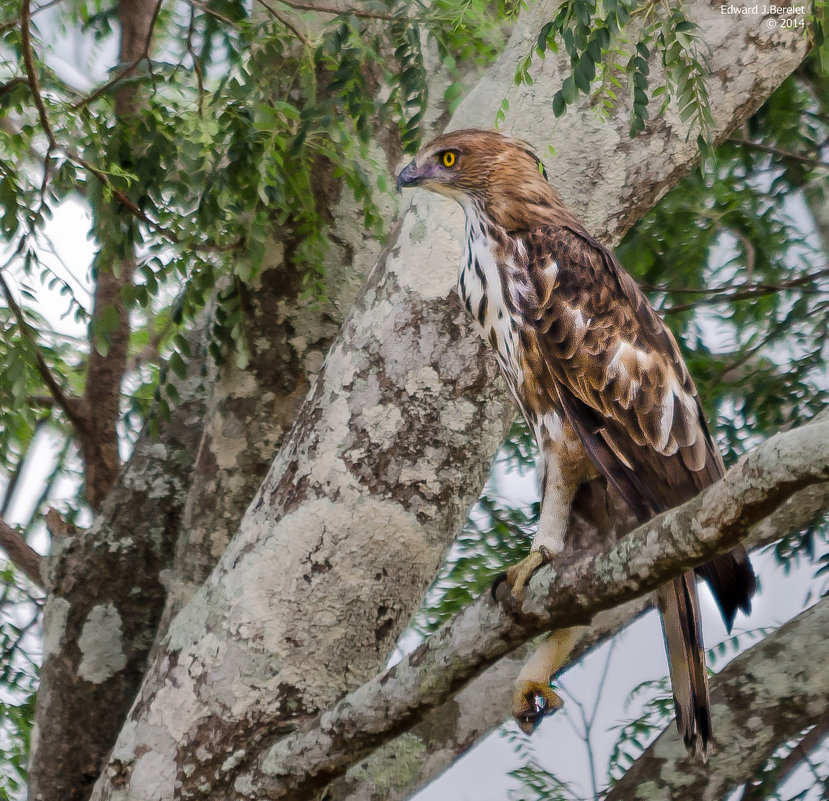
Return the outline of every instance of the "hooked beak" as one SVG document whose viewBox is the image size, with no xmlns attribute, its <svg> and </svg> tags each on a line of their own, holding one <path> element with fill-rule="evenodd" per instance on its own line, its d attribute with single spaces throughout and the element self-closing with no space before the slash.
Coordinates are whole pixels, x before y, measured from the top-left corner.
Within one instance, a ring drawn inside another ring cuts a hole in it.
<svg viewBox="0 0 829 801">
<path fill-rule="evenodd" d="M 415 186 L 422 181 L 423 176 L 418 173 L 416 162 L 414 160 L 404 168 L 398 175 L 396 184 L 398 193 L 399 191 L 400 193 L 403 187 L 408 187 Z"/>
</svg>

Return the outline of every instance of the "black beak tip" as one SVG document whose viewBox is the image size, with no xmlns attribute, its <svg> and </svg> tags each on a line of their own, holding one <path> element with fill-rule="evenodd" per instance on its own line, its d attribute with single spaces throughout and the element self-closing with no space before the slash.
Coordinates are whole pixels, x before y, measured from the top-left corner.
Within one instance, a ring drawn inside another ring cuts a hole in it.
<svg viewBox="0 0 829 801">
<path fill-rule="evenodd" d="M 411 186 L 416 184 L 417 180 L 417 170 L 415 162 L 413 161 L 401 170 L 397 177 L 396 184 L 398 193 L 402 193 L 402 188 Z"/>
</svg>

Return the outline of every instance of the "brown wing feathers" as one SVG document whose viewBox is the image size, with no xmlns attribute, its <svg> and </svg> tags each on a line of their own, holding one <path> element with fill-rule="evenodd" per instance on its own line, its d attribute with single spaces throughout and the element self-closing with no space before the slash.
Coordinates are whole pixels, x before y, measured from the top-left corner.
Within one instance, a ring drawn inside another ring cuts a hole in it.
<svg viewBox="0 0 829 801">
<path fill-rule="evenodd" d="M 674 339 L 631 278 L 607 251 L 576 224 L 565 227 L 552 225 L 535 229 L 528 235 L 527 248 L 537 297 L 544 300 L 536 310 L 535 320 L 545 364 L 558 389 L 561 405 L 591 458 L 642 521 L 688 500 L 723 475 L 723 461 L 708 431 L 696 391 Z M 692 571 L 660 589 L 659 601 L 677 708 L 677 724 L 688 748 L 705 750 L 711 731 L 707 683 L 697 592 Z M 699 572 L 709 582 L 729 630 L 738 607 L 748 612 L 756 581 L 744 548 L 739 548 L 703 566 Z M 533 265 L 546 264 L 552 258 L 558 267 L 550 287 L 551 270 L 533 269 Z"/>
</svg>

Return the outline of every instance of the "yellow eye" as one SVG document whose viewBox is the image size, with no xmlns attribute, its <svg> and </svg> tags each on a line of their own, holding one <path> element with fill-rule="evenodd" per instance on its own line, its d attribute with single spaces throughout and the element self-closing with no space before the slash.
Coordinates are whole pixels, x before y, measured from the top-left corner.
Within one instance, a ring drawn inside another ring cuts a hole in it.
<svg viewBox="0 0 829 801">
<path fill-rule="evenodd" d="M 442 162 L 445 167 L 451 167 L 455 165 L 456 159 L 456 154 L 452 151 L 445 151 L 442 156 Z"/>
</svg>

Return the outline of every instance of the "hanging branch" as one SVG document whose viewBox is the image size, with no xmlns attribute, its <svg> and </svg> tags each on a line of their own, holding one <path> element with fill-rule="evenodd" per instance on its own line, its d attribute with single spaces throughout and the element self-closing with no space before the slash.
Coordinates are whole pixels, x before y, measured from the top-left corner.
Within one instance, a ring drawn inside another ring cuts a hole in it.
<svg viewBox="0 0 829 801">
<path fill-rule="evenodd" d="M 0 518 L 0 545 L 14 566 L 26 575 L 42 591 L 44 588 L 40 573 L 42 558 L 23 538 L 16 530 Z"/>
</svg>

